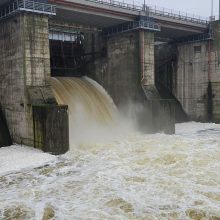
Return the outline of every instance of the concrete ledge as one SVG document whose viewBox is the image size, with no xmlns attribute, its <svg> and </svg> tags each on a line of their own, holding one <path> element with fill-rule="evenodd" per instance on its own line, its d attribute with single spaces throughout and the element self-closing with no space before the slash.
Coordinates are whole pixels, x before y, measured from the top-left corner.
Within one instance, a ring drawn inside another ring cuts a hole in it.
<svg viewBox="0 0 220 220">
<path fill-rule="evenodd" d="M 44 151 L 44 152 L 48 152 L 56 155 L 66 153 L 69 149 L 69 134 L 68 111 L 68 106 L 48 105 L 34 105 L 33 108 L 34 135 L 34 147 L 35 147 Z"/>
<path fill-rule="evenodd" d="M 151 133 L 163 132 L 167 134 L 175 134 L 175 104 L 173 100 L 150 100 L 152 101 L 147 101 L 146 105 L 149 110 L 148 120 L 149 132 Z"/>
</svg>

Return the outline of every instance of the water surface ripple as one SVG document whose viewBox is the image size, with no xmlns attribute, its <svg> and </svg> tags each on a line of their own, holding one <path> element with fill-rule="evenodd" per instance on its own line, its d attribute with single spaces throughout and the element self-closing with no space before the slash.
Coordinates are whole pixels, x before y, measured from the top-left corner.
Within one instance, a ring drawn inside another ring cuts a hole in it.
<svg viewBox="0 0 220 220">
<path fill-rule="evenodd" d="M 202 219 L 219 220 L 220 218 L 220 125 L 210 124 L 204 124 L 191 122 L 177 125 L 177 135 L 158 134 L 152 135 L 147 135 L 136 133 L 132 133 L 108 143 L 78 146 L 73 147 L 71 151 L 65 155 L 51 158 L 40 166 L 39 164 L 32 165 L 36 168 L 29 166 L 33 163 L 29 161 L 28 167 L 20 167 L 4 172 L 3 163 L 0 162 L 0 219 L 57 219 L 61 220 L 84 219 L 145 219 L 149 220 L 178 219 Z M 19 148 L 6 149 L 13 155 L 19 152 Z M 45 154 L 38 152 L 38 157 L 45 157 Z M 22 163 L 22 157 L 17 161 L 12 163 Z M 23 148 L 24 156 L 28 148 Z M 5 159 L 0 156 L 1 162 Z"/>
</svg>

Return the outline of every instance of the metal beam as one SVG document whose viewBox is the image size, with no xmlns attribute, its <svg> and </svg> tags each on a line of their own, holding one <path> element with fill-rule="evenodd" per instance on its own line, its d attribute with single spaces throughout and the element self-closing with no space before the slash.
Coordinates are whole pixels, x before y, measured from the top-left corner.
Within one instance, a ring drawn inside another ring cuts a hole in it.
<svg viewBox="0 0 220 220">
<path fill-rule="evenodd" d="M 30 0 L 14 0 L 14 1 L 0 9 L 0 19 L 3 19 L 8 17 L 15 13 L 17 13 L 23 11 L 35 13 L 37 13 L 49 15 L 56 15 L 56 6 L 54 5 L 37 2 Z"/>
</svg>

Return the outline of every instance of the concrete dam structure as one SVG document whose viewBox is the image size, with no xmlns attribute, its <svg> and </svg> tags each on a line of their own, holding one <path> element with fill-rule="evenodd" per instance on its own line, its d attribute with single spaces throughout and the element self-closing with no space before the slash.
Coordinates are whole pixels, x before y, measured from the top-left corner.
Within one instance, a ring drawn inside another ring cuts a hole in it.
<svg viewBox="0 0 220 220">
<path fill-rule="evenodd" d="M 141 128 L 144 132 L 163 132 L 171 134 L 175 132 L 175 121 L 190 120 L 220 122 L 220 100 L 219 53 L 220 47 L 219 40 L 219 21 L 211 22 L 205 19 L 171 11 L 163 11 L 145 6 L 137 6 L 110 0 L 97 1 L 90 0 L 4 0 L 0 2 L 0 103 L 2 107 L 2 113 L 11 141 L 17 143 L 35 147 L 54 154 L 65 153 L 69 147 L 69 118 L 68 103 L 62 103 L 58 100 L 53 91 L 51 77 L 74 78 L 88 76 L 101 85 L 112 98 L 119 110 L 123 108 L 130 103 L 137 105 L 141 104 L 144 110 L 138 115 Z M 63 95 L 60 88 L 59 95 Z M 0 131 L 4 126 L 0 125 Z"/>
</svg>

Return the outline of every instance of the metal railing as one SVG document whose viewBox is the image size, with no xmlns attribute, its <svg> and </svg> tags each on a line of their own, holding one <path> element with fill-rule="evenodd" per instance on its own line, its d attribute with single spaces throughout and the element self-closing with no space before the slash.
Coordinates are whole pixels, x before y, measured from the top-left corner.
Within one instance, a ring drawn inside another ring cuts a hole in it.
<svg viewBox="0 0 220 220">
<path fill-rule="evenodd" d="M 132 22 L 137 26 L 138 25 L 137 29 L 138 28 L 143 29 L 146 29 L 154 31 L 159 31 L 161 30 L 160 25 L 154 22 L 144 21 L 140 21 L 136 22 Z"/>
<path fill-rule="evenodd" d="M 208 25 L 209 23 L 209 19 L 205 17 L 192 14 L 187 13 L 185 12 L 177 11 L 172 9 L 168 9 L 156 6 L 148 6 L 147 8 L 146 6 L 146 11 L 149 11 L 149 14 L 159 16 L 171 18 L 177 20 L 179 20 L 194 23 Z"/>
<path fill-rule="evenodd" d="M 85 1 L 93 2 L 106 5 L 110 5 L 115 7 L 127 9 L 135 11 L 142 11 L 143 7 L 142 9 L 142 6 L 134 5 L 136 4 L 131 4 L 123 2 L 112 0 L 87 0 Z"/>
<path fill-rule="evenodd" d="M 180 20 L 192 23 L 202 24 L 204 25 L 208 25 L 210 21 L 209 20 L 208 18 L 196 15 L 170 9 L 168 9 L 156 6 L 146 5 L 147 6 L 142 5 L 138 5 L 126 3 L 121 1 L 113 0 L 85 0 L 87 1 L 105 5 L 109 5 L 114 7 L 126 9 L 136 11 L 141 11 L 145 12 L 150 16 L 154 15 L 164 17 L 168 17 L 176 20 Z"/>
<path fill-rule="evenodd" d="M 84 40 L 84 35 L 81 33 L 77 31 L 70 31 L 50 28 L 49 31 L 49 39 L 51 40 L 55 40 L 72 42 L 82 42 L 80 41 Z"/>
<path fill-rule="evenodd" d="M 214 40 L 214 36 L 212 32 L 208 33 L 206 33 L 194 35 L 186 37 L 180 38 L 174 40 L 175 43 L 192 43 L 199 42 L 203 41 Z"/>
<path fill-rule="evenodd" d="M 106 36 L 110 36 L 121 33 L 127 32 L 133 30 L 143 29 L 153 31 L 160 31 L 161 29 L 159 24 L 153 22 L 145 21 L 135 21 L 131 22 L 128 22 L 124 24 L 116 26 L 103 29 L 103 35 Z"/>
<path fill-rule="evenodd" d="M 23 11 L 38 13 L 43 14 L 52 15 L 56 15 L 56 6 L 54 5 L 42 3 L 30 0 L 16 0 L 14 1 L 2 8 L 0 8 L 0 19 L 5 18 L 16 12 Z"/>
</svg>

